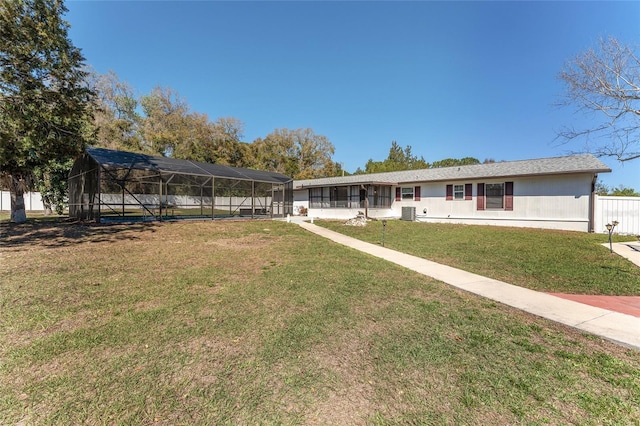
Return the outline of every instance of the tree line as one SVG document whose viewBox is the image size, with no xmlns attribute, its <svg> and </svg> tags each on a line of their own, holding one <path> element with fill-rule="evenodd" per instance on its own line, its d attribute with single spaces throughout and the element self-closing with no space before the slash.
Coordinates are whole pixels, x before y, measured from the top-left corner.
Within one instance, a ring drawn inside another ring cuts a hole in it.
<svg viewBox="0 0 640 426">
<path fill-rule="evenodd" d="M 596 182 L 595 191 L 598 195 L 603 196 L 608 196 L 631 197 L 640 197 L 640 192 L 639 192 L 632 188 L 621 185 L 614 187 L 610 187 L 599 181 Z"/>
<path fill-rule="evenodd" d="M 96 96 L 91 105 L 96 133 L 93 145 L 114 149 L 140 152 L 183 159 L 277 172 L 299 179 L 305 179 L 340 174 L 340 166 L 331 159 L 336 149 L 326 136 L 320 135 L 308 128 L 291 129 L 283 128 L 274 130 L 263 138 L 258 138 L 250 143 L 244 142 L 244 123 L 235 117 L 223 117 L 211 121 L 207 115 L 193 111 L 186 100 L 175 89 L 157 86 L 148 94 L 136 98 L 134 89 L 120 80 L 113 71 L 103 75 L 92 71 L 88 76 L 88 86 Z"/>
<path fill-rule="evenodd" d="M 364 174 L 388 172 L 407 170 L 414 170 L 430 168 L 448 167 L 468 165 L 480 164 L 479 160 L 473 157 L 466 157 L 458 159 L 454 158 L 447 158 L 430 163 L 425 160 L 423 156 L 419 157 L 412 152 L 412 148 L 409 144 L 403 149 L 396 141 L 392 141 L 388 156 L 385 160 L 377 161 L 370 159 L 367 162 L 364 169 L 358 168 L 354 174 Z M 483 164 L 496 162 L 492 159 L 484 159 Z"/>
</svg>

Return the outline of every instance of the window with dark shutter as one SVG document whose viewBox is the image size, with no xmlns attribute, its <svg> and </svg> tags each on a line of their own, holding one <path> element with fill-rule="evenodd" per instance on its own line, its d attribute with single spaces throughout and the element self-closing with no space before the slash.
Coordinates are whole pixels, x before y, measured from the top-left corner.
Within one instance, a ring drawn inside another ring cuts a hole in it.
<svg viewBox="0 0 640 426">
<path fill-rule="evenodd" d="M 401 201 L 401 189 L 402 188 L 398 187 L 396 189 L 396 194 L 395 201 Z"/>
<path fill-rule="evenodd" d="M 472 184 L 465 184 L 464 195 L 464 199 L 467 200 L 472 200 Z"/>
<path fill-rule="evenodd" d="M 460 184 L 456 184 L 458 185 L 453 185 L 453 196 L 454 200 L 463 200 L 464 198 L 464 185 Z"/>
<path fill-rule="evenodd" d="M 453 200 L 453 185 L 446 185 L 446 200 Z"/>
<path fill-rule="evenodd" d="M 416 186 L 414 189 L 414 197 L 415 201 L 420 201 L 421 197 L 421 188 L 420 186 Z"/>
<path fill-rule="evenodd" d="M 486 209 L 504 209 L 504 183 L 485 183 L 485 203 Z"/>
<path fill-rule="evenodd" d="M 507 211 L 512 211 L 513 209 L 513 190 L 514 186 L 513 182 L 505 182 L 505 186 L 504 191 L 505 198 L 504 209 Z"/>
<path fill-rule="evenodd" d="M 402 187 L 401 190 L 401 196 L 402 200 L 414 200 L 414 187 Z"/>
<path fill-rule="evenodd" d="M 485 210 L 485 206 L 484 187 L 484 183 L 478 183 L 477 186 L 477 210 Z"/>
</svg>

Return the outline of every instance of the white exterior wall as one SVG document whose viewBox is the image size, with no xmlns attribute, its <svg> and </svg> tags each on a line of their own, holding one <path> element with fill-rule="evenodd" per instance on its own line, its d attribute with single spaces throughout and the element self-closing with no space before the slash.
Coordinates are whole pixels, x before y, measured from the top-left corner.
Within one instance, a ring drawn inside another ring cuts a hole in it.
<svg viewBox="0 0 640 426">
<path fill-rule="evenodd" d="M 39 211 L 44 210 L 44 205 L 41 196 L 39 192 L 25 192 L 24 195 L 25 208 L 27 211 L 34 210 Z M 11 211 L 11 200 L 9 191 L 4 191 L 0 190 L 0 211 Z"/>
<path fill-rule="evenodd" d="M 364 213 L 365 209 L 363 208 L 354 209 L 344 208 L 315 208 L 313 209 L 308 209 L 307 216 L 320 219 L 344 219 L 344 220 L 356 217 L 360 212 Z M 392 209 L 382 209 L 378 208 L 376 209 L 369 209 L 368 214 L 370 218 L 400 218 L 399 214 L 397 217 Z"/>
<path fill-rule="evenodd" d="M 427 183 L 421 184 L 421 201 L 395 201 L 392 206 L 398 217 L 403 206 L 415 206 L 418 220 L 429 222 L 441 222 L 542 228 L 571 230 L 588 232 L 591 184 L 592 175 L 562 175 L 537 177 L 506 179 L 485 179 L 472 181 Z M 513 210 L 507 211 L 500 209 L 477 210 L 477 183 L 502 183 L 506 181 L 514 181 Z M 446 200 L 446 184 L 467 184 L 472 183 L 472 200 Z"/>
<path fill-rule="evenodd" d="M 309 197 L 308 188 L 303 190 L 294 190 L 293 195 L 293 209 L 294 215 L 300 215 L 300 208 L 309 209 Z"/>
<path fill-rule="evenodd" d="M 408 200 L 395 201 L 395 186 L 392 190 L 393 201 L 390 209 L 369 209 L 369 216 L 380 218 L 400 218 L 402 214 L 402 207 L 415 207 L 417 220 L 427 222 L 473 224 L 557 229 L 589 232 L 590 200 L 593 176 L 589 174 L 572 174 L 568 175 L 540 176 L 521 178 L 482 179 L 465 181 L 421 182 L 403 184 L 401 187 L 411 187 L 420 186 L 421 197 L 420 201 Z M 502 183 L 506 181 L 514 182 L 513 211 L 497 210 L 477 210 L 477 183 Z M 356 216 L 361 209 L 323 208 L 325 209 L 309 209 L 308 216 L 330 219 L 348 219 Z M 446 200 L 446 184 L 468 184 L 472 184 L 472 200 Z M 294 205 L 302 205 L 308 208 L 308 189 L 294 191 Z"/>
<path fill-rule="evenodd" d="M 365 208 L 317 208 L 309 209 L 309 189 L 300 189 L 293 192 L 294 199 L 293 204 L 294 215 L 298 215 L 301 208 L 307 209 L 307 216 L 320 219 L 344 219 L 344 220 L 356 217 L 360 212 L 364 212 Z M 369 209 L 369 217 L 376 218 L 392 218 L 396 216 L 396 214 L 392 208 L 383 209 L 377 208 L 375 209 Z M 393 195 L 395 190 L 394 188 L 392 191 L 392 197 Z M 401 217 L 398 213 L 397 218 Z"/>
<path fill-rule="evenodd" d="M 606 224 L 618 221 L 618 224 L 613 232 L 628 235 L 640 235 L 640 197 L 625 197 L 603 196 L 597 196 L 596 210 L 595 215 L 595 232 L 600 233 L 607 233 Z"/>
</svg>

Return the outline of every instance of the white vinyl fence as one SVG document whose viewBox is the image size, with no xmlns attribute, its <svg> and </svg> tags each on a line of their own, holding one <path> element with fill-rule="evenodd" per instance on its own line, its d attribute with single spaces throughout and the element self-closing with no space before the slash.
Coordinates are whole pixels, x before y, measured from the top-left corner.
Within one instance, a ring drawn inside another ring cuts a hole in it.
<svg viewBox="0 0 640 426">
<path fill-rule="evenodd" d="M 215 197 L 215 206 L 220 209 L 229 209 L 233 211 L 237 210 L 243 207 L 251 207 L 251 197 Z M 190 207 L 195 208 L 200 206 L 200 198 L 196 197 L 171 195 L 167 196 L 163 196 L 163 200 L 167 203 L 186 208 Z M 28 211 L 41 211 L 45 209 L 39 192 L 28 192 L 24 194 L 25 209 Z M 142 204 L 155 205 L 159 203 L 158 195 L 136 195 L 135 197 L 127 194 L 124 198 L 124 203 L 134 205 Z M 0 190 L 0 211 L 11 211 L 10 191 Z M 271 205 L 271 197 L 255 197 L 254 202 L 254 208 L 267 210 Z M 102 199 L 103 203 L 109 204 L 111 203 L 120 205 L 123 201 L 122 195 L 118 194 L 103 194 Z M 211 206 L 211 198 L 204 198 L 205 206 Z"/>
<path fill-rule="evenodd" d="M 616 221 L 619 222 L 613 233 L 629 235 L 640 235 L 640 197 L 597 196 L 595 207 L 595 232 L 600 233 L 607 233 L 606 224 Z"/>
<path fill-rule="evenodd" d="M 31 210 L 40 211 L 44 210 L 44 206 L 39 192 L 26 192 L 24 194 L 25 210 Z M 9 191 L 0 190 L 0 211 L 11 211 L 11 200 Z"/>
</svg>

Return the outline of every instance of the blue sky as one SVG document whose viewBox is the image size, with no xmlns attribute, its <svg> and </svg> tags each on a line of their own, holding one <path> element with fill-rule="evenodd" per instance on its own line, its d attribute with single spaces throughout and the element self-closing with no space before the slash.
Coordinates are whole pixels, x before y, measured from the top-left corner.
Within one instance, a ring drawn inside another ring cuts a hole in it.
<svg viewBox="0 0 640 426">
<path fill-rule="evenodd" d="M 207 114 L 212 121 L 220 117 L 234 117 L 245 122 L 245 141 L 250 142 L 279 128 L 310 128 L 329 139 L 336 146 L 333 158 L 351 173 L 371 159 L 385 160 L 393 140 L 430 162 L 448 158 L 475 157 L 479 159 L 514 160 L 558 156 L 583 149 L 582 141 L 560 146 L 553 140 L 562 125 L 580 125 L 594 119 L 554 105 L 564 90 L 557 76 L 565 62 L 598 42 L 599 37 L 614 36 L 626 44 L 640 43 L 640 2 L 446 2 L 292 1 L 280 2 L 160 1 L 71 1 L 67 3 L 71 40 L 82 49 L 87 63 L 103 74 L 111 70 L 143 95 L 158 85 L 176 89 L 195 111 Z M 640 190 L 640 160 L 621 165 L 612 159 L 602 159 L 614 172 L 599 176 L 607 186 L 625 185 Z"/>
</svg>

